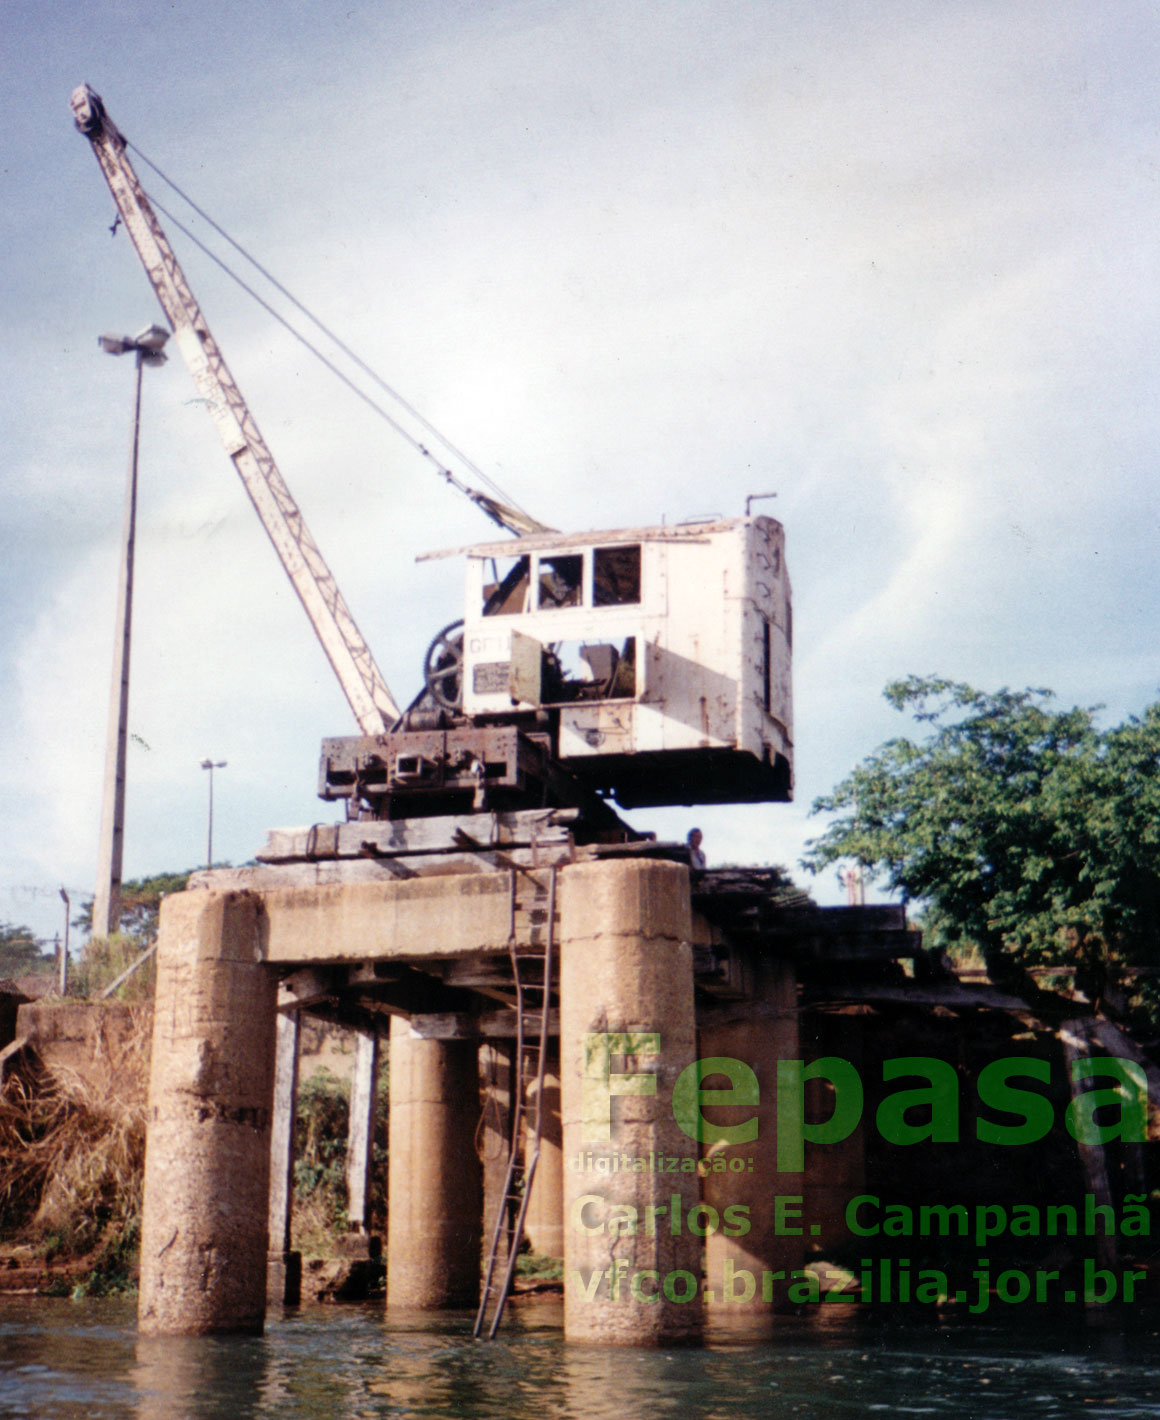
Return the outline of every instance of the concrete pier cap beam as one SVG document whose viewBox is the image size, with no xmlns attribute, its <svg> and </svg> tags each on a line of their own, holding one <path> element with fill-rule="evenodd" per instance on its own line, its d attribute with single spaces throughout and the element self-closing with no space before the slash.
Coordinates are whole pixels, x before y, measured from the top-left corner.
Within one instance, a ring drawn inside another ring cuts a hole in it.
<svg viewBox="0 0 1160 1420">
<path fill-rule="evenodd" d="M 699 1204 L 699 1178 L 695 1171 L 664 1173 L 648 1165 L 656 1157 L 695 1157 L 699 1147 L 682 1132 L 672 1113 L 673 1086 L 696 1056 L 689 877 L 684 865 L 651 860 L 608 860 L 564 868 L 560 878 L 560 960 L 561 1059 L 564 1177 L 565 1334 L 570 1341 L 627 1346 L 669 1345 L 699 1341 L 702 1327 L 702 1238 L 688 1227 L 689 1213 Z"/>
<path fill-rule="evenodd" d="M 160 921 L 142 1225 L 139 1327 L 144 1334 L 196 1334 L 261 1331 L 265 1316 L 270 1143 L 275 1051 L 276 978 L 261 958 L 262 902 L 253 892 L 186 892 L 165 899 Z"/>
</svg>

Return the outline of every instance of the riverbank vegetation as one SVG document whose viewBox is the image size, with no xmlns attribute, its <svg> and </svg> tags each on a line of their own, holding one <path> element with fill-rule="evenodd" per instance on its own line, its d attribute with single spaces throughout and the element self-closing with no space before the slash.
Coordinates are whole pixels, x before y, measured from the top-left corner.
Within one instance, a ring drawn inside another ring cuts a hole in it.
<svg viewBox="0 0 1160 1420">
<path fill-rule="evenodd" d="M 0 1092 L 0 1234 L 10 1257 L 32 1271 L 57 1274 L 43 1285 L 80 1294 L 125 1290 L 135 1284 L 146 1123 L 146 1082 L 151 1013 L 147 1007 L 130 1008 L 128 1027 L 107 1043 L 111 1054 L 96 1074 L 60 1065 L 50 1070 L 33 1059 L 11 1074 Z"/>
<path fill-rule="evenodd" d="M 920 736 L 894 738 L 871 755 L 813 809 L 835 817 L 808 849 L 807 865 L 815 871 L 840 860 L 855 860 L 920 910 L 925 943 L 955 955 L 978 950 L 994 983 L 1012 989 L 1029 986 L 1028 973 L 1063 964 L 1081 993 L 1153 1034 L 1160 1026 L 1160 980 L 1152 974 L 1157 968 L 1157 922 L 1160 918 L 1160 702 L 1108 729 L 1099 728 L 1096 708 L 1059 709 L 1046 689 L 986 692 L 939 677 L 911 677 L 886 687 L 886 700 L 918 723 Z"/>
</svg>

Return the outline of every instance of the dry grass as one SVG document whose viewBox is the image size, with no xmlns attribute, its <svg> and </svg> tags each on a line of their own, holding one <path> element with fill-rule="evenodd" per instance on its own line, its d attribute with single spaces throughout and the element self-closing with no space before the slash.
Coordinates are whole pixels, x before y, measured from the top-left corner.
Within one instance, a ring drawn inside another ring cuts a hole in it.
<svg viewBox="0 0 1160 1420">
<path fill-rule="evenodd" d="M 138 1229 L 144 1158 L 149 1012 L 135 1010 L 128 1033 L 110 1046 L 100 1070 L 33 1068 L 11 1076 L 0 1094 L 0 1228 L 5 1236 L 32 1243 L 44 1256 L 54 1258 L 92 1256 L 95 1271 L 127 1273 Z"/>
</svg>

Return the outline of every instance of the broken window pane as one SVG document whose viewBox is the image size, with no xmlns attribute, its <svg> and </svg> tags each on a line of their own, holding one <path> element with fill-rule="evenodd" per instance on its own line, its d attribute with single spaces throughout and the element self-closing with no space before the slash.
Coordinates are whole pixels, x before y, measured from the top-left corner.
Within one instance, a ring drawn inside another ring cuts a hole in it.
<svg viewBox="0 0 1160 1420">
<path fill-rule="evenodd" d="M 538 604 L 541 609 L 553 609 L 581 605 L 583 558 L 579 553 L 541 558 L 539 562 L 539 595 Z"/>
<path fill-rule="evenodd" d="M 593 606 L 633 604 L 641 601 L 641 549 L 639 544 L 595 548 L 593 556 Z"/>
<path fill-rule="evenodd" d="M 483 594 L 483 616 L 517 614 L 526 611 L 530 576 L 529 558 L 524 556 L 500 561 L 492 560 L 493 581 L 484 583 Z"/>
<path fill-rule="evenodd" d="M 630 698 L 636 695 L 636 641 L 630 636 L 619 647 L 610 643 L 589 643 L 577 641 L 558 642 L 545 650 L 542 685 L 543 704 L 557 704 Z"/>
</svg>

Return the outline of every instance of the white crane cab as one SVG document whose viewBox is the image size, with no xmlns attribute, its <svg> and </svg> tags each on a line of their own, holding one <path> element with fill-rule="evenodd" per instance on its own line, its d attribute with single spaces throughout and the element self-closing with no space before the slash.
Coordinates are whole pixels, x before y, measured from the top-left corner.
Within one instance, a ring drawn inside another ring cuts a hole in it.
<svg viewBox="0 0 1160 1420">
<path fill-rule="evenodd" d="M 783 801 L 792 797 L 791 596 L 780 523 L 760 517 L 570 535 L 544 534 L 466 548 L 467 562 L 460 714 L 475 723 L 547 711 L 555 733 L 555 757 L 564 768 L 626 807 L 683 803 Z"/>
</svg>

